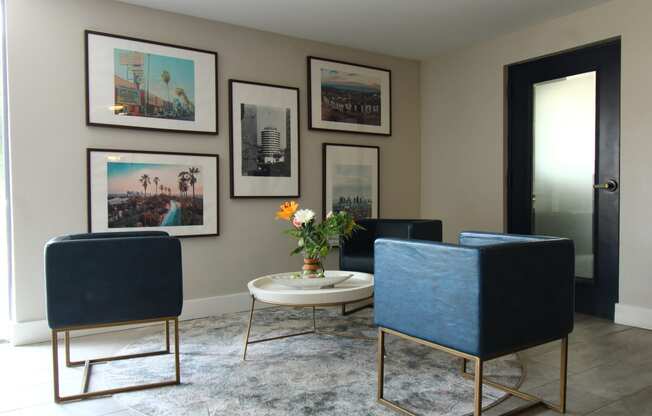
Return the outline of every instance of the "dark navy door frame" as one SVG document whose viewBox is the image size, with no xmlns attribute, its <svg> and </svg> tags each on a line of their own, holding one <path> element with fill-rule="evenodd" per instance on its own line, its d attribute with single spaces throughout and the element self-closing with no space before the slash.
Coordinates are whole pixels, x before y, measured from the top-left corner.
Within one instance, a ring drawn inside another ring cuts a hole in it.
<svg viewBox="0 0 652 416">
<path fill-rule="evenodd" d="M 606 183 L 611 180 L 620 183 L 620 59 L 621 41 L 617 38 L 525 62 L 507 66 L 507 230 L 511 233 L 532 234 L 533 152 L 533 85 L 540 82 L 557 79 L 596 70 L 596 183 Z M 613 320 L 615 304 L 618 300 L 619 268 L 619 212 L 620 186 L 616 189 L 595 189 L 594 194 L 593 236 L 594 240 L 594 279 L 576 278 L 576 311 Z"/>
</svg>

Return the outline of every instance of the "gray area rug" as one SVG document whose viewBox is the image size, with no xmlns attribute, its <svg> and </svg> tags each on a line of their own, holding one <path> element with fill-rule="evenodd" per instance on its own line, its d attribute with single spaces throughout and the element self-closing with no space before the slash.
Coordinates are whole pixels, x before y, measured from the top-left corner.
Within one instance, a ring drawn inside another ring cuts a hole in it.
<svg viewBox="0 0 652 416">
<path fill-rule="evenodd" d="M 148 416 L 205 416 L 232 415 L 255 416 L 317 415 L 397 415 L 375 402 L 376 382 L 376 342 L 323 334 L 309 335 L 250 345 L 246 363 L 241 360 L 247 313 L 237 313 L 180 323 L 182 385 L 123 394 L 114 397 L 122 404 Z M 385 337 L 387 347 L 385 397 L 421 415 L 466 415 L 472 411 L 473 390 L 472 382 L 459 376 L 460 359 L 389 335 Z M 94 368 L 94 376 L 102 386 L 120 386 L 173 378 L 174 370 L 173 356 L 168 355 L 112 363 Z M 252 340 L 311 329 L 311 309 L 272 308 L 259 310 L 255 313 Z M 343 318 L 333 309 L 317 309 L 317 324 L 320 330 L 342 332 L 359 336 L 376 337 L 371 308 Z M 485 366 L 486 376 L 514 388 L 520 385 L 523 371 L 517 355 L 488 362 Z M 163 336 L 150 336 L 123 349 L 120 354 L 128 354 L 161 349 Z M 501 391 L 484 386 L 483 406 L 491 406 L 506 396 Z"/>
</svg>

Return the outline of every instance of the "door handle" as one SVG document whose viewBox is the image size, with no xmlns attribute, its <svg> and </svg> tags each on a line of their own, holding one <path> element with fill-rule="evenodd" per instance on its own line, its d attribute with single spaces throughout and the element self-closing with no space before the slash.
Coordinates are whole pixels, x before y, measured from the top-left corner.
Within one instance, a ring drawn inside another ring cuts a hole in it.
<svg viewBox="0 0 652 416">
<path fill-rule="evenodd" d="M 615 192 L 618 188 L 618 183 L 615 179 L 611 179 L 604 183 L 595 184 L 594 183 L 593 188 L 597 190 L 605 190 L 609 192 Z"/>
</svg>

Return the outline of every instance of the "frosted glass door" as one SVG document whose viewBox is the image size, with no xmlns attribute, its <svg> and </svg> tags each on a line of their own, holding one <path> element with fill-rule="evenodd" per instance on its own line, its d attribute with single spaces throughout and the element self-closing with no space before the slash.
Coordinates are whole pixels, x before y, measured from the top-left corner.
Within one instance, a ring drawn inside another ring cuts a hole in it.
<svg viewBox="0 0 652 416">
<path fill-rule="evenodd" d="M 588 72 L 582 74 L 534 84 L 534 108 L 533 201 L 533 230 L 535 234 L 566 237 L 574 240 L 576 253 L 576 277 L 593 278 L 594 252 L 593 242 L 594 222 L 594 193 L 596 130 L 596 72 Z"/>
</svg>

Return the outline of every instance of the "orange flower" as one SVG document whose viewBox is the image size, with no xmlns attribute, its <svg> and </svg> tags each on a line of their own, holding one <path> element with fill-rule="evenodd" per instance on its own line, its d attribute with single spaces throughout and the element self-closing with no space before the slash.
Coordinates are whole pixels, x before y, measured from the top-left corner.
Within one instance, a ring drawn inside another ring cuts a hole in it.
<svg viewBox="0 0 652 416">
<path fill-rule="evenodd" d="M 276 218 L 285 220 L 289 221 L 297 210 L 298 210 L 299 206 L 295 201 L 286 201 L 280 206 L 280 210 L 276 214 Z"/>
</svg>

